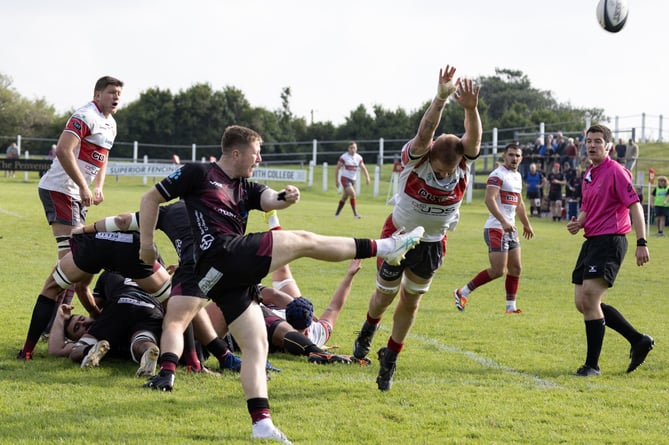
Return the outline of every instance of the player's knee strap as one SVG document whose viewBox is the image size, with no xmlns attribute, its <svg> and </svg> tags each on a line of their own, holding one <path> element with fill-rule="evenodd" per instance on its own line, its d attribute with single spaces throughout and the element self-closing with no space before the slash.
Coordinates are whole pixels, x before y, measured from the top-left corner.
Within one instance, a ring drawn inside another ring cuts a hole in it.
<svg viewBox="0 0 669 445">
<path fill-rule="evenodd" d="M 272 287 L 275 289 L 280 290 L 287 285 L 291 283 L 295 283 L 295 280 L 291 278 L 279 281 L 272 281 Z"/>
<path fill-rule="evenodd" d="M 159 302 L 162 303 L 170 296 L 171 290 L 171 281 L 169 278 L 161 287 L 158 291 L 155 292 L 150 294 L 153 297 Z"/>
<path fill-rule="evenodd" d="M 130 222 L 127 230 L 132 231 L 139 231 L 139 224 L 137 218 L 137 213 L 135 212 L 136 213 L 132 213 Z"/>
<path fill-rule="evenodd" d="M 63 235 L 65 236 L 56 236 L 55 238 L 58 252 L 69 251 L 70 249 L 70 242 L 71 236 L 67 235 Z"/>
<path fill-rule="evenodd" d="M 107 232 L 111 232 L 120 231 L 121 229 L 116 223 L 116 217 L 106 217 L 105 220 L 105 231 Z"/>
<path fill-rule="evenodd" d="M 397 285 L 389 286 L 383 284 L 379 282 L 377 278 L 376 287 L 377 291 L 383 294 L 392 295 L 396 294 L 399 290 L 400 286 L 399 282 Z"/>
<path fill-rule="evenodd" d="M 68 278 L 62 270 L 61 266 L 59 261 L 52 275 L 57 284 L 63 289 L 67 289 L 73 284 Z"/>
<path fill-rule="evenodd" d="M 131 340 L 130 348 L 133 361 L 138 364 L 141 357 L 141 355 L 138 359 L 135 355 L 135 345 L 139 343 L 146 342 L 150 342 L 157 345 L 158 343 L 157 339 L 153 333 L 149 331 L 140 331 L 135 334 Z"/>
<path fill-rule="evenodd" d="M 404 276 L 402 281 L 405 291 L 412 294 L 423 294 L 428 292 L 431 284 L 431 280 L 426 283 L 417 283 L 408 278 Z"/>
</svg>

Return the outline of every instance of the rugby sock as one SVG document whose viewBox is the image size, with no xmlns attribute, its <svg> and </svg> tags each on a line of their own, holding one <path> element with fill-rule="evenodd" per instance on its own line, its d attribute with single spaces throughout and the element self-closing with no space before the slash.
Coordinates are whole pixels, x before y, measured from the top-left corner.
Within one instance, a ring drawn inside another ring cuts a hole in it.
<svg viewBox="0 0 669 445">
<path fill-rule="evenodd" d="M 163 370 L 172 372 L 173 373 L 176 371 L 177 365 L 179 359 L 177 355 L 173 353 L 162 353 L 158 361 L 160 365 L 160 370 L 163 371 Z"/>
<path fill-rule="evenodd" d="M 366 239 L 354 238 L 356 250 L 355 257 L 357 259 L 374 257 L 380 255 L 379 248 L 379 244 L 385 240 L 376 240 Z M 394 240 L 391 239 L 392 246 L 394 249 Z"/>
<path fill-rule="evenodd" d="M 295 355 L 302 355 L 307 356 L 311 353 L 320 353 L 324 351 L 316 345 L 304 335 L 296 331 L 289 331 L 284 337 L 282 343 L 284 350 L 289 353 Z"/>
<path fill-rule="evenodd" d="M 267 398 L 252 398 L 247 400 L 247 408 L 250 415 L 254 424 L 264 419 L 271 419 L 269 402 Z"/>
<path fill-rule="evenodd" d="M 197 371 L 201 370 L 201 363 L 198 357 L 195 343 L 194 334 L 192 323 L 189 324 L 183 334 L 184 338 L 184 351 L 182 357 L 186 365 L 191 367 L 193 371 Z"/>
<path fill-rule="evenodd" d="M 388 349 L 389 349 L 397 354 L 399 354 L 403 348 L 404 344 L 405 343 L 399 343 L 394 340 L 391 335 L 388 341 L 387 345 Z"/>
<path fill-rule="evenodd" d="M 519 285 L 519 276 L 512 276 L 507 274 L 505 282 L 506 298 L 506 310 L 516 310 L 516 302 L 517 292 Z"/>
<path fill-rule="evenodd" d="M 587 344 L 587 352 L 585 364 L 599 370 L 598 362 L 602 347 L 605 331 L 605 319 L 598 319 L 596 320 L 586 320 L 585 325 Z"/>
<path fill-rule="evenodd" d="M 367 318 L 366 320 L 369 325 L 375 326 L 379 324 L 381 320 L 381 317 L 377 318 L 375 318 L 371 317 L 369 313 L 367 313 L 366 318 Z"/>
<path fill-rule="evenodd" d="M 355 198 L 351 198 L 353 199 L 350 199 L 350 203 L 354 216 L 357 216 L 357 201 Z"/>
<path fill-rule="evenodd" d="M 223 359 L 225 355 L 231 352 L 227 346 L 226 342 L 222 339 L 217 337 L 205 346 L 208 351 L 215 357 L 217 358 L 220 364 L 222 364 Z"/>
<path fill-rule="evenodd" d="M 345 202 L 344 200 L 340 200 L 338 204 L 338 206 L 336 211 L 335 216 L 338 216 L 340 213 L 345 204 Z"/>
<path fill-rule="evenodd" d="M 280 230 L 282 229 L 279 221 L 278 215 L 276 210 L 271 210 L 273 211 L 265 212 L 265 221 L 268 225 L 269 230 Z"/>
<path fill-rule="evenodd" d="M 26 340 L 22 350 L 23 354 L 28 353 L 32 353 L 41 335 L 49 324 L 52 315 L 56 306 L 56 301 L 40 294 L 38 297 L 34 307 L 28 332 Z"/>
<path fill-rule="evenodd" d="M 618 310 L 611 306 L 601 302 L 600 306 L 604 314 L 606 326 L 621 334 L 630 344 L 634 345 L 644 336 L 634 328 L 624 317 Z"/>
<path fill-rule="evenodd" d="M 463 295 L 466 296 L 473 291 L 478 287 L 483 285 L 493 280 L 486 269 L 477 274 L 467 285 L 466 287 L 468 290 L 466 294 L 463 291 Z"/>
</svg>

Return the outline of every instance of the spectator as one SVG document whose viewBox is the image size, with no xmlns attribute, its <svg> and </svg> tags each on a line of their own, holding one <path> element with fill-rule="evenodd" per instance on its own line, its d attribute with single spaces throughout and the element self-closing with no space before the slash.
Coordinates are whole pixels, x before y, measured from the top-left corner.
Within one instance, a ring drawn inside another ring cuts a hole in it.
<svg viewBox="0 0 669 445">
<path fill-rule="evenodd" d="M 522 160 L 519 169 L 520 175 L 521 173 L 521 178 L 525 178 L 525 177 L 529 171 L 530 164 L 534 162 L 533 157 L 533 148 L 532 144 L 528 143 L 523 146 L 522 151 Z"/>
<path fill-rule="evenodd" d="M 553 164 L 552 171 L 547 176 L 547 182 L 549 185 L 549 191 L 548 196 L 551 214 L 553 221 L 560 221 L 562 218 L 562 211 L 563 187 L 566 183 L 564 175 L 560 170 L 560 164 L 556 162 Z"/>
<path fill-rule="evenodd" d="M 651 207 L 654 209 L 655 219 L 657 226 L 657 232 L 654 236 L 661 237 L 665 237 L 663 231 L 666 223 L 666 219 L 669 214 L 669 195 L 668 193 L 669 189 L 666 176 L 657 176 L 657 185 L 652 192 L 653 200 L 651 200 Z"/>
<path fill-rule="evenodd" d="M 536 216 L 541 218 L 541 201 L 543 197 L 543 190 L 544 186 L 547 182 L 543 172 L 537 170 L 537 166 L 536 163 L 531 163 L 529 167 L 529 173 L 523 178 L 526 188 L 526 196 L 530 203 L 530 210 L 531 208 L 530 216 L 535 216 L 535 209 L 536 211 Z"/>
<path fill-rule="evenodd" d="M 16 143 L 13 142 L 7 147 L 6 152 L 6 159 L 9 160 L 15 160 L 19 158 L 19 151 Z M 5 176 L 10 177 L 15 177 L 15 170 L 11 169 L 13 170 L 7 170 L 5 174 Z"/>
<path fill-rule="evenodd" d="M 567 143 L 565 150 L 565 158 L 569 163 L 572 168 L 577 168 L 578 164 L 579 157 L 578 148 L 573 138 L 568 138 Z"/>
<path fill-rule="evenodd" d="M 580 169 L 575 169 L 569 168 L 566 175 L 565 196 L 567 208 L 567 219 L 570 220 L 578 215 L 578 211 L 581 197 L 581 193 L 582 173 Z M 569 165 L 565 162 L 565 166 Z"/>
<path fill-rule="evenodd" d="M 562 132 L 558 132 L 555 143 L 555 155 L 556 157 L 555 162 L 559 162 L 562 166 L 567 158 L 566 149 L 568 143 L 564 136 Z"/>
<path fill-rule="evenodd" d="M 623 165 L 625 165 L 626 154 L 627 146 L 624 141 L 623 138 L 619 138 L 618 143 L 615 147 L 616 158 L 617 162 Z"/>
<path fill-rule="evenodd" d="M 634 139 L 629 139 L 628 143 L 626 147 L 625 162 L 625 166 L 628 170 L 632 171 L 636 164 L 639 154 L 639 148 L 637 144 L 632 140 Z"/>
</svg>

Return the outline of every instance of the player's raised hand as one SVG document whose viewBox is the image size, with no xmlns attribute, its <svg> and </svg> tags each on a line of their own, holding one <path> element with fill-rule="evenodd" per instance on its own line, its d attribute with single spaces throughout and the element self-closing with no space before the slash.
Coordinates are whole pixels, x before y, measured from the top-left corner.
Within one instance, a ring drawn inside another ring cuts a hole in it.
<svg viewBox="0 0 669 445">
<path fill-rule="evenodd" d="M 456 89 L 453 79 L 456 69 L 457 68 L 447 65 L 444 69 L 440 69 L 439 75 L 438 88 L 437 94 L 438 98 L 442 100 L 446 100 Z"/>
<path fill-rule="evenodd" d="M 472 79 L 458 79 L 456 83 L 456 90 L 454 96 L 457 103 L 464 109 L 473 109 L 477 107 L 480 88 Z"/>
</svg>

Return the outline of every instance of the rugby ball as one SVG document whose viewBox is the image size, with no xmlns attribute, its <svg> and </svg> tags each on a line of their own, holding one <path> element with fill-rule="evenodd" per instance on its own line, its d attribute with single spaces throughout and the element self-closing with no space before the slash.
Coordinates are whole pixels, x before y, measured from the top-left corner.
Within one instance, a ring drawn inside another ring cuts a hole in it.
<svg viewBox="0 0 669 445">
<path fill-rule="evenodd" d="M 624 28 L 628 16 L 628 5 L 627 0 L 599 0 L 596 11 L 597 18 L 600 25 L 604 30 L 615 34 Z"/>
</svg>

